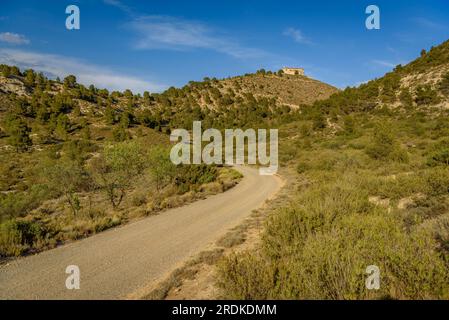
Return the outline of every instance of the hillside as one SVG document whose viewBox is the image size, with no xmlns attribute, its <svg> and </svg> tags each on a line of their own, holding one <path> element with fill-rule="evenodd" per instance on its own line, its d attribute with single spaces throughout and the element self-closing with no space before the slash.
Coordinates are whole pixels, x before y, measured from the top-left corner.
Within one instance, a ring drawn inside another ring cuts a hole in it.
<svg viewBox="0 0 449 320">
<path fill-rule="evenodd" d="M 207 79 L 202 83 L 191 82 L 189 86 L 199 99 L 199 103 L 202 108 L 210 108 L 215 109 L 223 104 L 223 99 L 233 99 L 238 101 L 239 98 L 244 99 L 246 95 L 250 94 L 257 98 L 274 98 L 278 106 L 285 105 L 298 109 L 301 105 L 313 103 L 318 100 L 322 100 L 327 98 L 332 94 L 338 91 L 336 88 L 329 85 L 305 76 L 285 74 L 281 71 L 277 73 L 267 72 L 261 69 L 257 73 L 220 80 L 213 80 Z"/>
<path fill-rule="evenodd" d="M 32 70 L 21 71 L 15 66 L 0 65 L 0 174 L 0 256 L 7 256 L 24 254 L 52 247 L 60 243 L 89 235 L 142 216 L 146 216 L 212 194 L 224 191 L 235 185 L 240 178 L 239 174 L 231 169 L 202 166 L 174 166 L 169 161 L 169 132 L 175 128 L 191 128 L 193 120 L 203 120 L 205 125 L 219 128 L 278 125 L 293 119 L 298 105 L 327 97 L 337 89 L 312 79 L 260 71 L 255 74 L 221 80 L 206 79 L 202 82 L 191 82 L 182 88 L 171 88 L 160 94 L 134 94 L 130 91 L 114 92 L 77 83 L 75 76 L 52 80 Z M 298 92 L 289 92 L 294 87 Z"/>
<path fill-rule="evenodd" d="M 273 209 L 268 215 L 260 243 L 249 250 L 228 256 L 218 265 L 216 278 L 221 298 L 240 299 L 449 299 L 449 66 L 449 41 L 422 53 L 420 57 L 406 66 L 399 66 L 385 76 L 355 88 L 350 88 L 301 109 L 301 115 L 295 120 L 281 127 L 282 139 L 280 148 L 282 168 L 296 171 L 296 176 L 289 175 L 296 183 L 289 188 L 289 204 Z M 367 266 L 377 266 L 381 277 L 379 290 L 368 290 L 365 286 Z"/>
<path fill-rule="evenodd" d="M 327 98 L 338 90 L 331 86 L 310 78 L 263 71 L 252 74 L 219 80 L 206 78 L 201 82 L 192 82 L 181 88 L 171 88 L 159 94 L 151 94 L 135 95 L 130 91 L 109 93 L 106 89 L 98 89 L 92 86 L 88 88 L 76 83 L 76 78 L 68 77 L 62 82 L 50 80 L 32 71 L 21 74 L 18 68 L 3 67 L 8 77 L 0 76 L 0 93 L 2 100 L 0 108 L 7 110 L 13 99 L 38 101 L 43 99 L 56 98 L 66 99 L 70 105 L 64 113 L 70 117 L 71 112 L 80 110 L 85 115 L 89 114 L 95 118 L 104 117 L 113 117 L 116 123 L 123 115 L 130 115 L 131 124 L 141 125 L 166 132 L 167 130 L 180 127 L 189 129 L 193 120 L 204 120 L 210 126 L 220 128 L 239 126 L 246 127 L 252 124 L 275 123 L 289 118 L 299 106 Z M 100 122 L 96 126 L 103 126 Z"/>
<path fill-rule="evenodd" d="M 428 51 L 422 50 L 420 57 L 405 66 L 399 65 L 392 71 L 388 73 L 382 78 L 372 80 L 356 88 L 348 88 L 340 93 L 335 94 L 328 99 L 313 104 L 316 108 L 336 112 L 341 111 L 345 113 L 356 111 L 370 111 L 376 108 L 386 107 L 393 108 L 398 108 L 404 110 L 414 110 L 431 107 L 438 109 L 445 109 L 449 108 L 449 40 L 440 45 L 432 48 Z"/>
</svg>

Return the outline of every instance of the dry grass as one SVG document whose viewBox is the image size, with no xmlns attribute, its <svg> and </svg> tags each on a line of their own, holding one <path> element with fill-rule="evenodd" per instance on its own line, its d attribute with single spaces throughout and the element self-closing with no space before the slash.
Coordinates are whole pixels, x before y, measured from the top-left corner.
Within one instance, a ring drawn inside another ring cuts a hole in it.
<svg viewBox="0 0 449 320">
<path fill-rule="evenodd" d="M 142 299 L 149 300 L 162 300 L 166 298 L 171 291 L 181 286 L 185 280 L 193 280 L 197 274 L 201 266 L 201 264 L 212 265 L 218 262 L 221 257 L 223 256 L 224 250 L 220 248 L 210 250 L 201 252 L 195 257 L 181 267 L 172 272 L 168 277 L 160 282 L 157 287 L 152 290 L 146 295 L 142 297 Z"/>
</svg>

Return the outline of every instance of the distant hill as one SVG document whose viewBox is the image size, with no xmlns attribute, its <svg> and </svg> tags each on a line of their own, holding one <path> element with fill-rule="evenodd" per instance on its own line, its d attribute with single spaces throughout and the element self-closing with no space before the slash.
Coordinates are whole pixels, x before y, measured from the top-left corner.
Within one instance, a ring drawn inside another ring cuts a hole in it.
<svg viewBox="0 0 449 320">
<path fill-rule="evenodd" d="M 167 132 L 174 128 L 190 128 L 193 120 L 201 120 L 211 127 L 223 128 L 228 127 L 246 127 L 257 125 L 275 125 L 289 120 L 301 105 L 309 104 L 321 99 L 326 99 L 332 94 L 338 92 L 336 88 L 305 76 L 268 72 L 261 70 L 256 73 L 219 80 L 206 78 L 200 82 L 192 81 L 182 88 L 171 88 L 161 93 L 134 94 L 128 90 L 124 92 L 111 92 L 91 86 L 87 87 L 77 83 L 75 76 L 70 76 L 61 81 L 48 79 L 43 75 L 31 70 L 20 71 L 17 67 L 2 65 L 0 69 L 0 121 L 4 115 L 4 111 L 11 110 L 18 105 L 27 106 L 22 114 L 30 121 L 37 118 L 48 120 L 61 112 L 71 119 L 81 115 L 97 128 L 106 127 L 125 122 L 129 128 L 139 126 Z M 105 120 L 100 118 L 110 118 Z"/>
<path fill-rule="evenodd" d="M 395 67 L 393 71 L 378 79 L 372 80 L 355 88 L 348 88 L 340 92 L 333 95 L 328 99 L 315 102 L 315 107 L 327 112 L 340 112 L 349 113 L 355 111 L 367 111 L 383 107 L 396 108 L 404 110 L 429 107 L 449 109 L 449 40 L 440 45 L 433 47 L 428 51 L 422 50 L 420 57 L 405 66 L 399 65 Z"/>
<path fill-rule="evenodd" d="M 327 98 L 332 94 L 340 91 L 332 86 L 305 76 L 299 75 L 288 75 L 281 72 L 276 73 L 268 72 L 261 70 L 256 73 L 219 80 L 206 78 L 204 82 L 191 82 L 185 87 L 190 89 L 197 94 L 198 102 L 201 107 L 218 107 L 223 104 L 221 98 L 245 98 L 246 93 L 258 97 L 275 98 L 277 105 L 287 105 L 297 109 L 300 105 L 313 103 L 318 100 L 322 100 Z"/>
<path fill-rule="evenodd" d="M 153 94 L 155 110 L 163 122 L 180 127 L 189 127 L 192 120 L 204 120 L 209 127 L 224 128 L 239 126 L 244 127 L 266 125 L 276 126 L 286 121 L 290 121 L 300 106 L 327 98 L 339 90 L 331 86 L 301 75 L 287 75 L 280 72 L 276 73 L 260 70 L 254 74 L 249 74 L 220 80 L 206 78 L 200 82 L 191 81 L 188 85 L 181 88 L 170 88 L 161 94 Z"/>
</svg>

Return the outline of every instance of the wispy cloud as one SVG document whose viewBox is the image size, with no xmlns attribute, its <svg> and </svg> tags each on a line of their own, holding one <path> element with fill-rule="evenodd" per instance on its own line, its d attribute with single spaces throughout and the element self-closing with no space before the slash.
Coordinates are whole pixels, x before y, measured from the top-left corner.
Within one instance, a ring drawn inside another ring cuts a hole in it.
<svg viewBox="0 0 449 320">
<path fill-rule="evenodd" d="M 140 50 L 150 50 L 159 49 L 180 51 L 196 49 L 207 49 L 226 54 L 235 58 L 244 59 L 249 58 L 266 57 L 270 54 L 260 49 L 244 46 L 225 34 L 221 33 L 212 27 L 200 22 L 182 19 L 176 17 L 157 15 L 146 15 L 136 12 L 130 7 L 118 0 L 102 0 L 105 4 L 116 7 L 128 14 L 131 20 L 126 26 L 136 33 L 137 40 L 135 41 L 134 48 Z"/>
<path fill-rule="evenodd" d="M 387 46 L 386 49 L 390 52 L 396 55 L 400 54 L 399 53 L 399 51 L 395 48 L 391 46 Z"/>
<path fill-rule="evenodd" d="M 421 17 L 416 17 L 412 19 L 417 25 L 428 29 L 439 30 L 448 30 L 449 28 L 449 26 L 443 23 L 438 22 L 434 20 L 431 20 L 427 18 Z"/>
<path fill-rule="evenodd" d="M 396 66 L 401 63 L 396 63 L 388 61 L 382 60 L 372 60 L 371 62 L 376 65 L 389 68 L 393 68 L 396 67 Z"/>
<path fill-rule="evenodd" d="M 260 57 L 267 55 L 265 51 L 259 49 L 242 46 L 237 42 L 207 25 L 199 22 L 186 20 L 168 16 L 142 16 L 133 20 L 128 26 L 132 30 L 136 32 L 138 39 L 135 44 L 135 49 L 163 49 L 176 50 L 205 49 L 217 51 L 240 59 Z"/>
<path fill-rule="evenodd" d="M 41 53 L 14 49 L 8 49 L 0 48 L 0 63 L 12 65 L 16 65 L 22 68 L 31 68 L 53 77 L 57 76 L 62 78 L 70 74 L 75 74 L 79 82 L 85 85 L 93 84 L 98 87 L 103 88 L 107 88 L 110 90 L 118 90 L 122 91 L 128 89 L 141 93 L 146 90 L 153 92 L 157 92 L 166 88 L 167 86 L 144 80 L 137 77 L 127 75 L 115 72 L 105 67 L 87 63 L 77 59 L 58 55 Z"/>
<path fill-rule="evenodd" d="M 291 27 L 284 30 L 283 35 L 288 37 L 292 38 L 295 42 L 305 44 L 312 44 L 312 42 L 307 38 L 303 35 L 302 31 L 296 28 L 293 28 Z"/>
<path fill-rule="evenodd" d="M 2 32 L 4 33 L 0 33 L 0 41 L 5 42 L 9 44 L 18 45 L 28 44 L 31 42 L 23 35 L 21 35 L 16 33 L 6 32 Z"/>
<path fill-rule="evenodd" d="M 121 1 L 117 0 L 103 0 L 104 3 L 108 5 L 113 6 L 129 14 L 132 14 L 133 10 L 128 6 L 122 3 Z"/>
</svg>

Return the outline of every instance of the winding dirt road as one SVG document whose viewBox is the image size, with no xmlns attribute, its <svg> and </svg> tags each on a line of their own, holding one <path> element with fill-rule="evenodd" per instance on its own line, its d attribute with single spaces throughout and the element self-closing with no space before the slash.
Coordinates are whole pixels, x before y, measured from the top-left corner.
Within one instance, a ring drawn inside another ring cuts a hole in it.
<svg viewBox="0 0 449 320">
<path fill-rule="evenodd" d="M 237 169 L 245 176 L 236 187 L 228 191 L 182 207 L 166 211 L 157 216 L 147 218 L 32 256 L 17 259 L 0 267 L 0 299 L 119 299 L 129 297 L 151 283 L 158 280 L 191 257 L 225 234 L 227 230 L 239 224 L 255 209 L 259 207 L 279 190 L 282 184 L 281 179 L 275 176 L 260 176 L 255 168 L 241 167 Z M 68 275 L 65 271 L 68 265 L 77 265 L 80 270 L 80 290 L 68 290 L 64 284 Z"/>
</svg>

